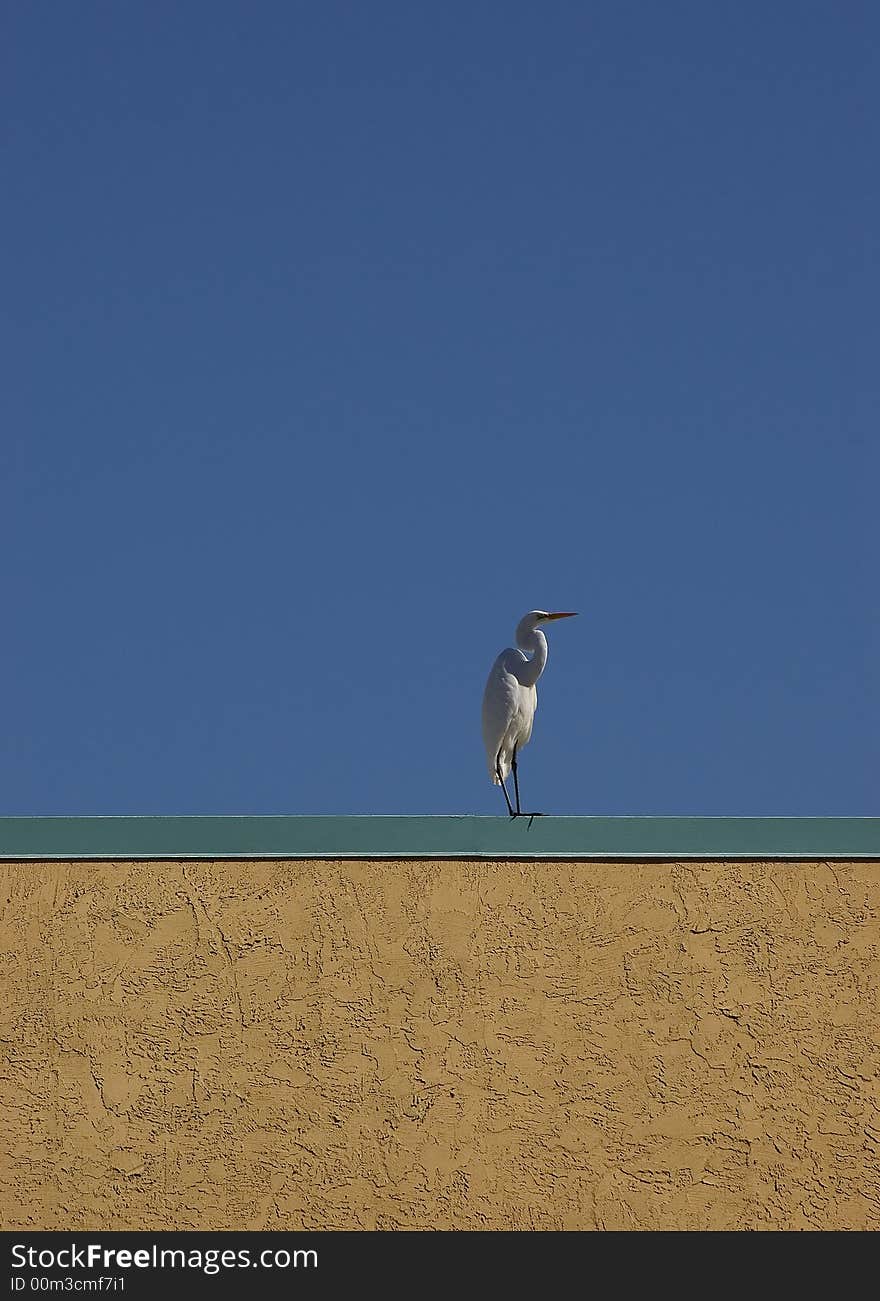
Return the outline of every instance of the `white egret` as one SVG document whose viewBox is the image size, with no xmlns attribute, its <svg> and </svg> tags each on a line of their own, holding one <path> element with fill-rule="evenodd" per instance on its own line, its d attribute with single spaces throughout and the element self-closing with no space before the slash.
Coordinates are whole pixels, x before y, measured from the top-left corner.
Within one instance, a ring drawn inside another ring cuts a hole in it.
<svg viewBox="0 0 880 1301">
<path fill-rule="evenodd" d="M 518 649 L 508 648 L 500 653 L 491 669 L 484 693 L 482 709 L 482 728 L 490 777 L 494 784 L 501 785 L 511 818 L 521 814 L 517 767 L 517 753 L 530 739 L 537 702 L 536 684 L 546 665 L 549 645 L 539 624 L 573 616 L 575 612 L 550 613 L 537 610 L 524 615 L 517 627 L 515 638 Z M 512 807 L 505 780 L 512 769 L 514 779 L 516 810 Z"/>
</svg>

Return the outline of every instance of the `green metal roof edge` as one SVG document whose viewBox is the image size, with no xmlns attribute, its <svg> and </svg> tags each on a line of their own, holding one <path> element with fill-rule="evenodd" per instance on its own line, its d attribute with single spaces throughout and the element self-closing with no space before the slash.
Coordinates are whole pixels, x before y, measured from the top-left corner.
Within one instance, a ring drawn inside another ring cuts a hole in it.
<svg viewBox="0 0 880 1301">
<path fill-rule="evenodd" d="M 404 816 L 218 816 L 0 817 L 0 860 L 144 859 L 270 859 L 521 858 L 631 860 L 660 859 L 880 859 L 880 817 L 564 817 Z"/>
</svg>

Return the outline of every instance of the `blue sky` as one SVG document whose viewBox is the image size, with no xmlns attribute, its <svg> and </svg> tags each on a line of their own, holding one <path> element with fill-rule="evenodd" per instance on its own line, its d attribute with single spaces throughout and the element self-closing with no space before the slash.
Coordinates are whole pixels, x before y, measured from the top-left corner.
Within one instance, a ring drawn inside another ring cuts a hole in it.
<svg viewBox="0 0 880 1301">
<path fill-rule="evenodd" d="M 578 609 L 581 618 L 553 626 L 533 739 L 521 762 L 524 805 L 550 813 L 878 815 L 877 569 L 880 12 L 875 4 L 524 3 L 13 3 L 6 10 L 2 77 L 4 204 L 2 574 L 2 813 L 496 813 L 504 804 L 486 776 L 478 717 L 489 665 L 528 608 Z"/>
</svg>

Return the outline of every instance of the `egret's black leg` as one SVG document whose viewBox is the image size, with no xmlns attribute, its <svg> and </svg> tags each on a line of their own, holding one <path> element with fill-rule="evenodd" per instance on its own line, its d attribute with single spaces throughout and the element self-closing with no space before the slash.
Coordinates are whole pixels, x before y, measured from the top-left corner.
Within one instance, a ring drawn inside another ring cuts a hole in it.
<svg viewBox="0 0 880 1301">
<path fill-rule="evenodd" d="M 516 750 L 514 750 L 512 761 L 512 768 L 514 781 L 516 800 L 516 813 L 511 816 L 528 816 L 530 829 L 532 821 L 536 816 L 544 816 L 540 813 L 531 813 L 527 815 L 521 813 L 520 798 L 518 783 L 518 770 L 516 756 Z"/>
<path fill-rule="evenodd" d="M 496 759 L 496 773 L 503 792 L 509 813 L 511 817 L 515 817 L 516 815 L 512 807 L 501 770 L 500 765 L 500 752 Z"/>
</svg>

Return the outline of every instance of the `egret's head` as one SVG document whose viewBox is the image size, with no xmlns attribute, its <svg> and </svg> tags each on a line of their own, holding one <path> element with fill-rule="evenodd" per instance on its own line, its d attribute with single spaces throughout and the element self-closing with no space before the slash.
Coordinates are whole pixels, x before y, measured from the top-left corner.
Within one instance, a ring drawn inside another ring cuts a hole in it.
<svg viewBox="0 0 880 1301">
<path fill-rule="evenodd" d="M 574 617 L 576 612 L 549 612 L 535 609 L 524 616 L 517 627 L 517 642 L 532 633 L 539 627 L 548 622 L 570 617 Z"/>
<path fill-rule="evenodd" d="M 575 617 L 576 612 L 550 612 L 536 611 L 532 613 L 535 618 L 535 626 L 547 622 L 570 617 Z"/>
<path fill-rule="evenodd" d="M 550 612 L 538 610 L 534 610 L 527 614 L 521 622 L 523 626 L 527 626 L 533 629 L 547 622 L 570 617 L 574 617 L 576 612 Z"/>
</svg>

